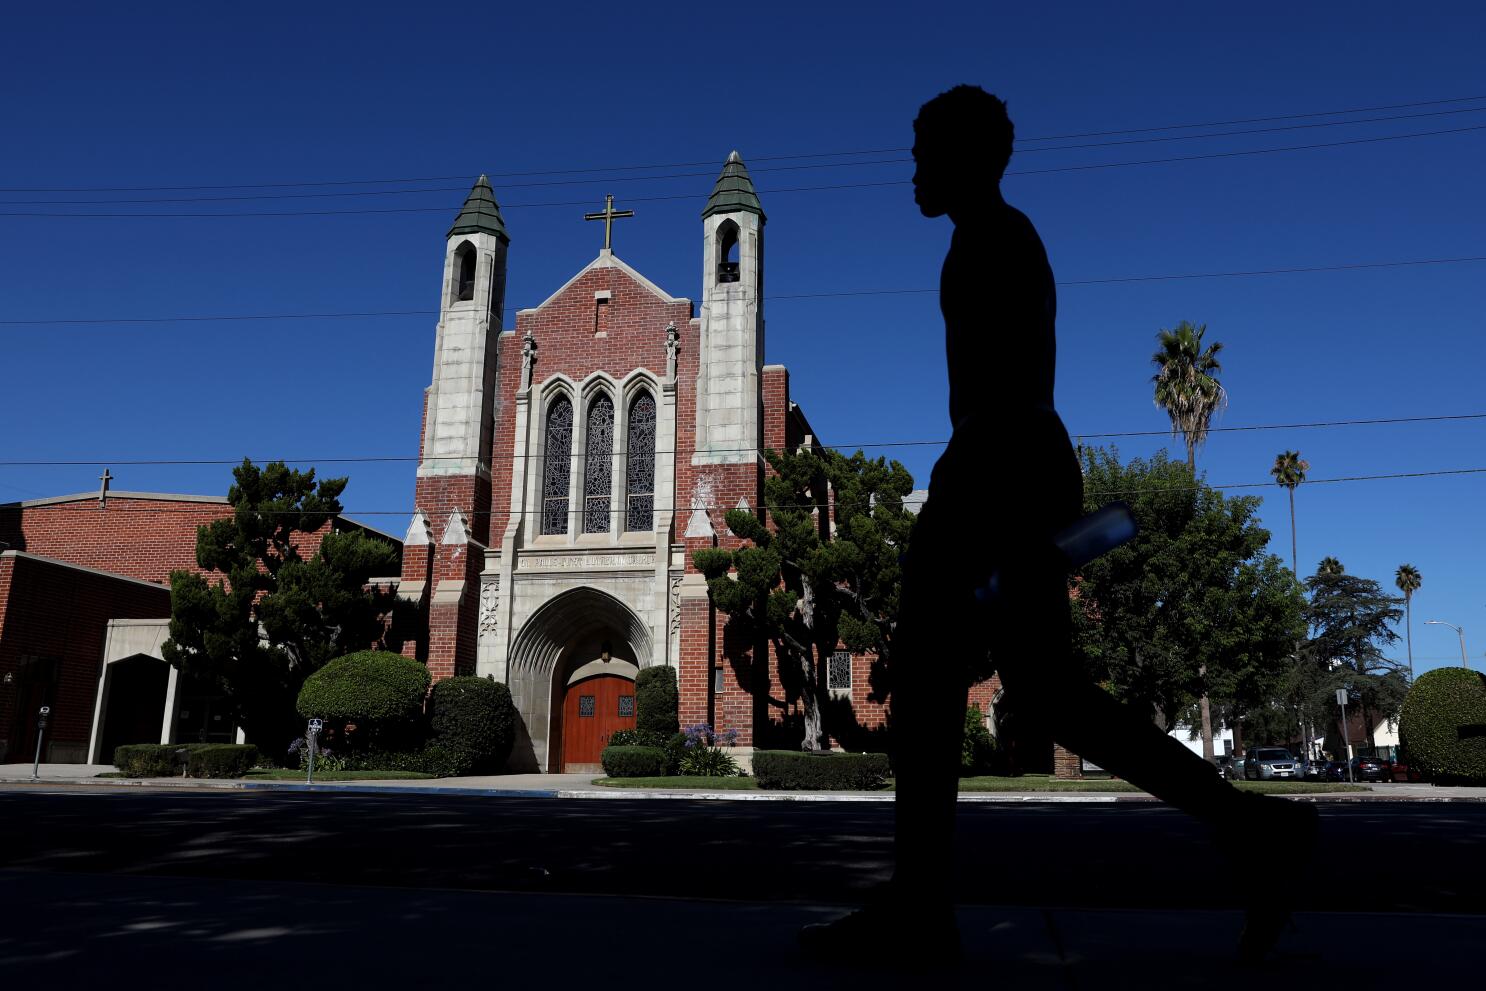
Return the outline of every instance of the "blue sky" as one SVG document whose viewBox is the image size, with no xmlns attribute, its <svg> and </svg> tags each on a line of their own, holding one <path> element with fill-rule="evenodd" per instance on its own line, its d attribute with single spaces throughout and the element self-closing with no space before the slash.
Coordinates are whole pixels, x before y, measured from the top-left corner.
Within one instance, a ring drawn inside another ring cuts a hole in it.
<svg viewBox="0 0 1486 991">
<path fill-rule="evenodd" d="M 0 49 L 1 198 L 0 215 L 0 321 L 435 309 L 445 231 L 474 175 L 490 172 L 512 236 L 508 304 L 534 305 L 597 254 L 602 232 L 580 218 L 609 192 L 639 215 L 616 226 L 615 251 L 675 295 L 698 296 L 701 206 L 721 161 L 736 147 L 750 164 L 768 214 L 767 293 L 772 297 L 850 290 L 933 288 L 950 228 L 917 216 L 908 186 L 902 160 L 917 105 L 956 82 L 977 82 L 1007 98 L 1021 139 L 1421 103 L 1388 111 L 1020 144 L 1011 172 L 1346 141 L 1486 125 L 1486 86 L 1480 53 L 1486 15 L 1476 4 L 1258 5 L 1217 13 L 1205 5 L 918 5 L 916 21 L 899 21 L 904 5 L 461 5 L 457 8 L 150 5 L 150 11 L 81 3 L 58 15 L 37 4 L 9 11 Z M 224 493 L 226 466 L 122 465 L 128 459 L 308 458 L 416 454 L 421 391 L 431 378 L 432 314 L 348 319 L 1 325 L 0 460 L 86 461 L 75 467 L 0 466 L 0 501 L 91 489 L 106 463 L 123 489 Z M 1075 434 L 1164 429 L 1148 384 L 1155 331 L 1189 318 L 1224 343 L 1225 426 L 1484 413 L 1483 262 L 1269 276 L 1064 286 L 1060 296 L 1058 406 Z M 1039 226 L 1060 281 L 1225 272 L 1483 256 L 1485 129 L 1250 156 L 1008 176 L 1004 193 Z M 948 434 L 940 322 L 933 293 L 768 300 L 768 360 L 790 366 L 794 393 L 827 443 L 943 440 Z M 1486 474 L 1304 485 L 1297 496 L 1302 573 L 1327 553 L 1391 588 L 1395 566 L 1408 560 L 1425 576 L 1414 605 L 1416 667 L 1459 662 L 1456 634 L 1425 619 L 1463 624 L 1474 666 L 1486 645 L 1486 587 L 1481 580 Z M 1486 420 L 1215 434 L 1198 459 L 1212 483 L 1266 483 L 1275 453 L 1299 448 L 1317 479 L 1486 467 Z M 351 475 L 347 509 L 398 534 L 411 508 L 413 465 L 399 462 L 322 468 Z M 96 192 L 99 187 L 223 186 L 456 177 L 399 184 Z M 1260 485 L 1276 551 L 1288 558 L 1289 522 L 1282 492 Z M 426 211 L 163 219 L 136 214 L 383 210 Z M 884 448 L 925 481 L 935 446 Z M 1148 455 L 1168 438 L 1122 438 L 1122 453 Z M 123 203 L 99 201 L 291 195 L 295 198 Z M 1285 126 L 1294 130 L 1200 138 L 1191 135 Z M 706 163 L 621 173 L 558 171 Z M 1034 150 L 1178 136 L 1188 140 Z M 779 157 L 870 150 L 875 154 L 789 159 Z"/>
</svg>

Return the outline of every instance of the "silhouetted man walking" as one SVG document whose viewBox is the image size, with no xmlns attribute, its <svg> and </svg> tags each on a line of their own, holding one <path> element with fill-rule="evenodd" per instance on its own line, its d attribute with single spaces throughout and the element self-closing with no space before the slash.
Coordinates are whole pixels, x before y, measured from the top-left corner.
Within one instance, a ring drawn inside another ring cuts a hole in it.
<svg viewBox="0 0 1486 991">
<path fill-rule="evenodd" d="M 1072 657 L 1067 566 L 1052 538 L 1082 514 L 1082 476 L 1075 453 L 1054 406 L 1056 294 L 1044 247 L 1029 218 L 1005 202 L 998 187 L 1012 151 L 1013 129 L 1003 102 L 978 87 L 958 86 L 925 104 L 914 123 L 915 199 L 924 217 L 949 216 L 955 227 L 941 278 L 941 308 L 945 322 L 952 439 L 934 468 L 907 558 L 892 674 L 896 791 L 896 870 L 891 885 L 870 906 L 828 925 L 806 927 L 801 944 L 813 954 L 841 960 L 893 951 L 906 960 L 955 958 L 960 950 L 952 910 L 951 876 L 959 762 L 969 683 L 983 677 L 987 651 L 1019 718 L 1041 727 L 1063 746 L 1210 824 L 1225 838 L 1263 830 L 1313 844 L 1315 809 L 1237 792 L 1207 762 L 1089 681 Z M 1239 953 L 1250 960 L 1268 951 L 1288 917 L 1288 906 L 1254 884 Z M 974 593 L 996 570 L 1000 591 L 992 605 L 978 604 Z"/>
</svg>

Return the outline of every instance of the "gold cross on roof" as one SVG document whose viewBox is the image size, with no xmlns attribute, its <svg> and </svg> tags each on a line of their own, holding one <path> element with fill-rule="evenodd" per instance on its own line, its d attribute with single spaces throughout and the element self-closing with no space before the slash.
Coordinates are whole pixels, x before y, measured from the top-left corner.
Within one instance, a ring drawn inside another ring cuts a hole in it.
<svg viewBox="0 0 1486 991">
<path fill-rule="evenodd" d="M 614 196 L 610 193 L 606 198 L 606 206 L 602 212 L 590 213 L 585 214 L 584 219 L 588 221 L 601 220 L 605 221 L 605 235 L 604 250 L 611 250 L 612 224 L 614 219 L 633 217 L 635 213 L 631 210 L 615 211 L 613 207 Z"/>
</svg>

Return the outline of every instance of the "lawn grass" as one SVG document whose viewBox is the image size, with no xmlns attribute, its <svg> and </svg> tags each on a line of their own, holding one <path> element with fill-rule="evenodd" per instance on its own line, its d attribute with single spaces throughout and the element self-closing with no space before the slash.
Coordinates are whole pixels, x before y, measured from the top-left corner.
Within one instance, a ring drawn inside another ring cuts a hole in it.
<svg viewBox="0 0 1486 991">
<path fill-rule="evenodd" d="M 314 775 L 314 781 L 372 781 L 433 779 L 435 775 L 420 772 L 384 770 L 334 771 L 321 771 L 317 770 Z M 245 779 L 284 781 L 305 781 L 306 771 L 287 768 L 275 769 L 257 769 L 247 772 Z"/>
<path fill-rule="evenodd" d="M 1041 793 L 1045 792 L 1140 793 L 1141 789 L 1121 780 L 1106 778 L 1071 780 L 1053 778 L 1049 775 L 1030 774 L 1014 777 L 981 776 L 960 778 L 959 791 L 967 793 Z M 671 776 L 667 777 L 595 778 L 592 784 L 614 788 L 639 788 L 669 790 L 757 790 L 756 778 Z M 1312 794 L 1330 792 L 1359 792 L 1368 790 L 1361 786 L 1342 783 L 1287 781 L 1232 782 L 1240 790 L 1265 794 Z M 894 782 L 888 781 L 887 790 L 892 790 Z"/>
</svg>

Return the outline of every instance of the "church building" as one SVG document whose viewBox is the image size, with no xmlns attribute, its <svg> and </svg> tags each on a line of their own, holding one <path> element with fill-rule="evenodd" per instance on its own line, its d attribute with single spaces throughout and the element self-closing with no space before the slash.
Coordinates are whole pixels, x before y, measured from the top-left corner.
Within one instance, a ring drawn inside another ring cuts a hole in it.
<svg viewBox="0 0 1486 991">
<path fill-rule="evenodd" d="M 690 555 L 700 548 L 739 545 L 724 524 L 726 510 L 760 506 L 767 451 L 817 443 L 807 418 L 791 398 L 787 369 L 765 364 L 764 269 L 765 213 L 742 159 L 731 154 L 703 210 L 700 302 L 662 289 L 613 250 L 612 224 L 631 213 L 612 208 L 588 216 L 604 223 L 604 248 L 537 307 L 517 311 L 513 328 L 503 325 L 509 235 L 490 185 L 482 175 L 448 233 L 431 384 L 424 394 L 422 445 L 399 591 L 424 617 L 407 653 L 425 659 L 435 679 L 469 673 L 509 684 L 523 725 L 510 770 L 593 771 L 610 733 L 635 724 L 634 678 L 642 667 L 667 664 L 678 671 L 682 725 L 705 723 L 733 733 L 745 753 L 791 717 L 767 642 L 741 637 L 713 607 Z M 883 710 L 867 700 L 866 659 L 841 653 L 831 664 L 830 689 L 879 723 Z"/>
</svg>

